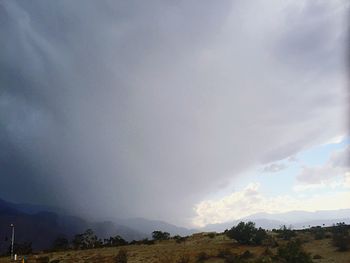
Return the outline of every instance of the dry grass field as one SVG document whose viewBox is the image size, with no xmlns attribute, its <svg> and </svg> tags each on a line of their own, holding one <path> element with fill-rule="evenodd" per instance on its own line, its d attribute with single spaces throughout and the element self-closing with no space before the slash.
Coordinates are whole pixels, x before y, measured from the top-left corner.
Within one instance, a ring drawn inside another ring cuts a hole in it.
<svg viewBox="0 0 350 263">
<path fill-rule="evenodd" d="M 161 241 L 151 245 L 131 245 L 120 247 L 100 248 L 96 249 L 78 250 L 72 250 L 60 252 L 44 253 L 37 255 L 28 256 L 28 262 L 46 262 L 39 260 L 44 257 L 48 257 L 50 262 L 68 263 L 99 262 L 103 263 L 116 262 L 115 258 L 121 248 L 127 251 L 128 258 L 128 262 L 133 263 L 149 263 L 153 262 L 162 263 L 173 263 L 180 262 L 181 257 L 185 256 L 189 257 L 189 263 L 197 262 L 198 253 L 205 252 L 209 258 L 200 262 L 226 262 L 223 258 L 218 257 L 219 252 L 225 250 L 240 255 L 247 251 L 253 254 L 249 260 L 253 262 L 263 255 L 265 251 L 265 246 L 245 246 L 235 243 L 223 234 L 219 234 L 212 238 L 204 234 L 195 234 L 190 237 L 184 242 L 178 243 L 174 240 Z M 313 259 L 314 262 L 325 263 L 331 262 L 342 263 L 350 263 L 350 251 L 344 252 L 338 252 L 331 242 L 331 238 L 327 238 L 320 240 L 316 240 L 309 234 L 298 233 L 298 238 L 303 239 L 303 248 L 311 255 L 312 259 L 316 254 L 319 259 Z M 0 262 L 12 262 L 7 258 L 0 258 Z M 272 253 L 276 253 L 277 248 L 271 248 Z M 281 244 L 287 242 L 277 239 L 278 243 Z"/>
</svg>

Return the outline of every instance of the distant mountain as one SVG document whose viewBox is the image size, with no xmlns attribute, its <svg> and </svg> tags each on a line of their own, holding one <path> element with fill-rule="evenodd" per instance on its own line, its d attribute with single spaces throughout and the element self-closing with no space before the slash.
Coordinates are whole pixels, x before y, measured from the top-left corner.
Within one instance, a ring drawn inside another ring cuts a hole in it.
<svg viewBox="0 0 350 263">
<path fill-rule="evenodd" d="M 283 225 L 292 225 L 293 228 L 298 229 L 311 226 L 324 225 L 328 226 L 340 222 L 344 222 L 350 225 L 350 209 L 309 212 L 301 211 L 294 211 L 283 213 L 270 214 L 268 213 L 257 213 L 241 219 L 218 224 L 211 224 L 199 229 L 189 229 L 173 225 L 163 221 L 140 218 L 118 219 L 100 222 L 90 222 L 79 217 L 68 215 L 60 209 L 44 206 L 28 204 L 17 204 L 5 201 L 0 199 L 0 252 L 7 250 L 10 241 L 11 231 L 10 224 L 13 223 L 16 227 L 16 241 L 19 242 L 29 241 L 33 243 L 33 248 L 37 250 L 50 248 L 54 239 L 60 236 L 64 236 L 71 240 L 74 235 L 82 232 L 89 228 L 93 229 L 96 234 L 99 238 L 107 238 L 111 236 L 119 235 L 128 241 L 146 238 L 151 238 L 151 233 L 156 230 L 164 231 L 168 232 L 172 235 L 179 235 L 183 236 L 190 235 L 196 232 L 212 232 L 210 231 L 222 232 L 226 229 L 228 229 L 242 221 L 251 221 L 255 222 L 257 227 L 268 229 L 278 228 Z"/>
<path fill-rule="evenodd" d="M 172 235 L 189 235 L 197 231 L 169 224 L 163 221 L 154 220 L 150 220 L 142 218 L 116 219 L 112 221 L 94 222 L 90 222 L 77 216 L 67 215 L 62 209 L 46 206 L 27 204 L 18 204 L 5 201 L 0 199 L 0 253 L 8 248 L 10 240 L 11 232 L 10 223 L 15 224 L 16 230 L 16 242 L 22 242 L 29 241 L 33 243 L 33 248 L 37 250 L 50 248 L 55 238 L 59 236 L 64 236 L 70 240 L 73 238 L 75 234 L 81 233 L 91 227 L 98 237 L 103 239 L 112 236 L 119 235 L 128 241 L 139 240 L 145 238 L 150 238 L 153 231 L 157 230 L 169 232 Z"/>
<path fill-rule="evenodd" d="M 210 224 L 204 227 L 199 229 L 200 231 L 207 232 L 222 232 L 226 230 L 231 228 L 236 225 L 240 222 L 243 221 L 245 222 L 252 221 L 255 223 L 256 227 L 260 227 L 266 229 L 280 228 L 278 227 L 285 224 L 286 223 L 281 221 L 269 219 L 259 218 L 261 219 L 252 219 L 242 218 L 242 219 L 230 221 L 224 223 L 214 224 Z"/>
<path fill-rule="evenodd" d="M 257 227 L 261 227 L 267 229 L 280 228 L 281 225 L 291 226 L 295 229 L 300 229 L 305 227 L 321 225 L 330 226 L 339 222 L 344 222 L 350 225 L 350 209 L 342 209 L 340 210 L 325 210 L 312 212 L 302 211 L 293 211 L 282 213 L 259 213 L 248 216 L 240 219 L 218 224 L 211 224 L 204 227 L 199 230 L 202 231 L 214 231 L 221 232 L 232 227 L 232 226 L 236 225 L 241 221 L 248 222 L 246 221 L 251 221 L 255 222 Z"/>
<path fill-rule="evenodd" d="M 293 211 L 282 213 L 276 213 L 272 214 L 268 213 L 259 213 L 251 215 L 244 219 L 252 219 L 252 220 L 264 218 L 265 219 L 276 220 L 293 224 L 298 224 L 303 222 L 312 221 L 316 219 L 319 220 L 330 220 L 346 218 L 350 218 L 350 209 L 342 209 L 338 210 L 322 210 L 313 212 L 303 211 Z"/>
<path fill-rule="evenodd" d="M 146 233 L 148 237 L 151 237 L 152 232 L 156 230 L 169 232 L 172 235 L 179 235 L 183 236 L 190 235 L 197 231 L 198 230 L 183 228 L 185 227 L 179 227 L 175 225 L 167 223 L 167 222 L 156 220 L 152 220 L 141 218 L 131 218 L 127 219 L 117 219 L 114 221 L 118 224 L 126 226 L 131 228 L 140 232 Z"/>
<path fill-rule="evenodd" d="M 35 214 L 41 212 L 51 212 L 63 214 L 67 213 L 63 210 L 63 209 L 51 206 L 40 205 L 23 203 L 13 203 L 0 199 L 0 208 L 3 207 L 11 208 L 17 210 L 17 211 L 29 214 Z"/>
<path fill-rule="evenodd" d="M 97 236 L 101 238 L 107 238 L 111 236 L 119 235 L 128 241 L 141 239 L 146 237 L 147 235 L 143 233 L 125 226 L 116 224 L 111 222 L 89 222 L 77 216 L 61 215 L 57 213 L 46 211 L 42 211 L 43 206 L 28 205 L 11 203 L 0 199 L 0 252 L 6 251 L 10 243 L 11 231 L 10 224 L 15 224 L 15 238 L 16 242 L 23 242 L 28 241 L 33 243 L 33 249 L 38 250 L 50 248 L 54 240 L 59 236 L 64 236 L 69 239 L 72 239 L 74 235 L 82 232 L 89 228 L 93 229 Z"/>
</svg>

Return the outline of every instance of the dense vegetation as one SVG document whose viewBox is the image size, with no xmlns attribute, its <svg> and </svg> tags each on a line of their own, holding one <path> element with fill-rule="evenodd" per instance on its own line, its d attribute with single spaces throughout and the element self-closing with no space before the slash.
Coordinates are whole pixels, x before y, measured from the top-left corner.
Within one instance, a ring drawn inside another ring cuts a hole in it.
<svg viewBox="0 0 350 263">
<path fill-rule="evenodd" d="M 255 223 L 251 222 L 240 222 L 236 227 L 232 227 L 230 230 L 226 231 L 226 235 L 231 238 L 236 240 L 237 242 L 241 244 L 254 245 L 261 245 L 263 240 L 266 239 L 267 235 L 265 230 L 261 228 L 257 228 L 255 227 Z"/>
</svg>

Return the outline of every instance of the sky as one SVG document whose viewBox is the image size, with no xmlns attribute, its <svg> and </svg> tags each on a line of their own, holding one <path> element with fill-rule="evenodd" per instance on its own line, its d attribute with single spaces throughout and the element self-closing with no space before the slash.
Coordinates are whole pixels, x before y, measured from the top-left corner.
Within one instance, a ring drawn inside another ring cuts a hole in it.
<svg viewBox="0 0 350 263">
<path fill-rule="evenodd" d="M 229 1 L 107 1 L 28 1 L 2 0 L 0 7 L 0 198 L 15 202 L 28 202 L 62 207 L 71 213 L 95 219 L 138 217 L 163 220 L 179 225 L 195 227 L 237 219 L 258 212 L 280 212 L 294 210 L 316 210 L 350 208 L 349 141 L 348 30 L 349 1 L 333 1 L 245 1 L 241 0 Z"/>
</svg>

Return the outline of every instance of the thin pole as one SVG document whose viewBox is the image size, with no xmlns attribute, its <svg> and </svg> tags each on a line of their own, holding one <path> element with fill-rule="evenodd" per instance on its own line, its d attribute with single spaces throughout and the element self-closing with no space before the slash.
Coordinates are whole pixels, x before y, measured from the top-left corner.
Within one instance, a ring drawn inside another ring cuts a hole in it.
<svg viewBox="0 0 350 263">
<path fill-rule="evenodd" d="M 14 258 L 13 253 L 14 255 L 14 236 L 15 238 L 14 233 L 14 227 L 15 229 L 14 224 L 11 224 L 12 229 L 12 233 L 11 246 L 11 257 L 12 261 Z"/>
</svg>

